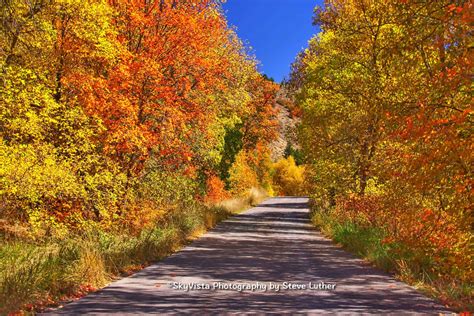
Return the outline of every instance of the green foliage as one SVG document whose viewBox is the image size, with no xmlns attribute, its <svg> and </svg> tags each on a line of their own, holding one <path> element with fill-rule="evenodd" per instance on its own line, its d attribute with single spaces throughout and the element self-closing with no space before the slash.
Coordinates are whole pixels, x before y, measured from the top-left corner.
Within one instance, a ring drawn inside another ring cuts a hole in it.
<svg viewBox="0 0 474 316">
<path fill-rule="evenodd" d="M 269 80 L 267 81 L 275 82 L 274 78 L 272 77 L 267 76 L 269 75 L 264 74 L 262 75 L 264 79 Z"/>
<path fill-rule="evenodd" d="M 220 163 L 219 168 L 221 179 L 225 181 L 226 185 L 226 188 L 230 188 L 229 178 L 230 176 L 229 170 L 234 163 L 237 155 L 241 150 L 243 145 L 242 142 L 242 138 L 241 125 L 238 125 L 233 128 L 227 129 L 225 135 L 225 144 L 223 150 L 223 154 Z"/>
<path fill-rule="evenodd" d="M 301 150 L 294 147 L 291 142 L 288 142 L 284 152 L 284 156 L 285 158 L 289 158 L 289 156 L 292 156 L 297 166 L 299 166 L 303 164 L 304 162 L 304 158 L 303 153 Z"/>
</svg>

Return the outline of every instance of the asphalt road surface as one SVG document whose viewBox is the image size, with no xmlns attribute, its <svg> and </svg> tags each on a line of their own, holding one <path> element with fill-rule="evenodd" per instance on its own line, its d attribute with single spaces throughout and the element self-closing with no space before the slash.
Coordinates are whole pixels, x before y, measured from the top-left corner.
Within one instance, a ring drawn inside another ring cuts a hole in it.
<svg viewBox="0 0 474 316">
<path fill-rule="evenodd" d="M 335 246 L 331 241 L 325 238 L 310 225 L 308 214 L 307 198 L 295 197 L 281 197 L 268 200 L 256 207 L 220 223 L 217 227 L 172 256 L 133 275 L 115 282 L 105 288 L 49 313 L 72 314 L 97 314 L 106 313 L 135 314 L 139 313 L 170 314 L 180 313 L 205 314 L 253 313 L 303 314 L 354 313 L 384 313 L 403 314 L 412 313 L 429 314 L 450 313 L 444 307 L 384 273 L 368 266 L 361 260 Z M 186 291 L 184 287 L 190 283 L 200 284 L 201 290 L 195 289 Z M 238 286 L 254 287 L 254 291 L 248 290 L 238 291 Z M 318 289 L 322 281 L 327 289 Z M 223 289 L 232 286 L 236 289 Z M 295 289 L 289 289 L 290 283 Z M 280 286 L 279 292 L 274 288 Z"/>
</svg>

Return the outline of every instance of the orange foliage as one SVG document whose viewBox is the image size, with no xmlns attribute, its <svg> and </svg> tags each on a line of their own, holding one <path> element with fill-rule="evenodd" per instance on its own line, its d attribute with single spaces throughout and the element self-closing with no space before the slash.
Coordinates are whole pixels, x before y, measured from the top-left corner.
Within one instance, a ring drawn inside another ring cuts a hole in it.
<svg viewBox="0 0 474 316">
<path fill-rule="evenodd" d="M 139 173 L 152 153 L 159 155 L 162 164 L 175 167 L 189 165 L 196 154 L 191 146 L 196 135 L 207 134 L 215 110 L 204 102 L 211 92 L 217 90 L 225 91 L 226 87 L 220 78 L 227 76 L 232 77 L 228 66 L 229 60 L 221 57 L 222 49 L 228 41 L 229 33 L 225 20 L 218 10 L 218 5 L 213 1 L 179 1 L 175 2 L 157 1 L 118 0 L 110 2 L 117 14 L 114 20 L 115 27 L 118 31 L 117 38 L 121 48 L 118 57 L 120 63 L 111 62 L 107 67 L 107 71 L 92 78 L 80 74 L 72 75 L 68 84 L 78 90 L 79 97 L 90 115 L 100 117 L 107 130 L 101 140 L 108 155 L 120 162 L 123 168 L 131 174 Z"/>
<path fill-rule="evenodd" d="M 245 123 L 243 127 L 243 148 L 248 150 L 256 148 L 258 144 L 265 146 L 272 142 L 277 136 L 279 125 L 277 118 L 278 110 L 274 107 L 276 95 L 279 86 L 273 82 L 266 79 L 262 76 L 257 76 L 259 77 L 252 81 L 250 91 L 252 91 L 253 99 L 248 108 L 251 114 L 250 118 Z"/>
<path fill-rule="evenodd" d="M 222 201 L 230 197 L 230 193 L 225 190 L 225 185 L 223 181 L 217 176 L 216 175 L 212 175 L 207 178 L 206 187 L 207 185 L 207 193 L 205 198 L 205 202 L 208 203 L 214 203 Z"/>
</svg>

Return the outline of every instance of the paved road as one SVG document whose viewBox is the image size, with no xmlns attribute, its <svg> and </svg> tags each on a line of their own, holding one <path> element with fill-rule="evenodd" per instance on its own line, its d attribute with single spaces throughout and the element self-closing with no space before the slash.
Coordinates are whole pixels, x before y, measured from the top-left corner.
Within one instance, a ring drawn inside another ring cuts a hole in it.
<svg viewBox="0 0 474 316">
<path fill-rule="evenodd" d="M 271 198 L 260 205 L 221 223 L 213 230 L 172 256 L 133 275 L 113 283 L 101 291 L 92 294 L 53 312 L 66 314 L 101 313 L 191 313 L 195 314 L 246 313 L 377 313 L 414 313 L 433 314 L 450 312 L 441 306 L 404 284 L 377 270 L 364 265 L 362 261 L 337 247 L 312 228 L 309 222 L 306 198 Z M 193 282 L 211 286 L 216 282 L 223 284 L 266 284 L 267 290 L 248 291 L 220 290 L 197 290 L 187 291 L 170 288 L 169 284 L 174 282 L 184 284 Z M 283 282 L 291 282 L 308 286 L 309 282 L 314 283 L 337 284 L 335 290 L 321 290 L 307 289 L 274 291 L 268 289 L 269 282 L 283 286 Z"/>
</svg>

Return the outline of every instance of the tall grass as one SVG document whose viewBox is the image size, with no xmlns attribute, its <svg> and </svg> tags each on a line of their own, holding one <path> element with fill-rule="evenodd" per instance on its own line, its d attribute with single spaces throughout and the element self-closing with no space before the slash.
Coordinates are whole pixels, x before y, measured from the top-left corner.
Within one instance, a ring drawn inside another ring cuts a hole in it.
<svg viewBox="0 0 474 316">
<path fill-rule="evenodd" d="M 409 284 L 414 286 L 426 294 L 439 300 L 450 307 L 459 311 L 465 311 L 474 310 L 473 299 L 473 292 L 474 288 L 472 283 L 460 282 L 452 279 L 440 278 L 434 275 L 429 272 L 429 263 L 419 261 L 410 249 L 406 246 L 401 244 L 389 245 L 383 242 L 385 234 L 382 229 L 375 227 L 362 227 L 350 221 L 338 221 L 333 218 L 329 212 L 313 211 L 311 217 L 313 225 L 320 229 L 322 233 L 341 245 L 347 250 L 369 261 L 379 268 L 394 275 L 401 280 Z"/>
<path fill-rule="evenodd" d="M 103 287 L 112 280 L 167 256 L 185 244 L 195 231 L 204 231 L 229 216 L 259 203 L 266 197 L 261 190 L 252 190 L 247 196 L 226 201 L 214 206 L 196 205 L 190 208 L 182 208 L 172 213 L 163 221 L 154 228 L 145 230 L 136 236 L 95 230 L 79 235 L 73 235 L 68 238 L 59 240 L 49 239 L 34 243 L 22 240 L 4 241 L 0 246 L 0 313 L 4 314 L 18 310 L 38 309 L 64 298 L 83 294 L 91 289 Z"/>
<path fill-rule="evenodd" d="M 319 228 L 326 235 L 330 237 L 337 243 L 342 245 L 348 250 L 360 256 L 365 258 L 374 263 L 385 271 L 392 272 L 395 270 L 396 264 L 395 258 L 389 253 L 389 248 L 381 242 L 385 236 L 384 233 L 381 229 L 373 227 L 361 227 L 351 222 L 346 222 L 340 223 L 334 220 L 327 214 L 318 212 L 313 214 L 312 219 L 313 224 Z"/>
</svg>

